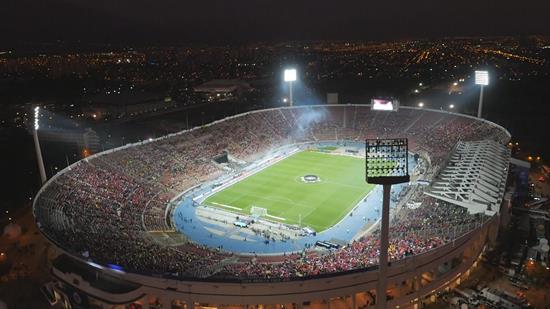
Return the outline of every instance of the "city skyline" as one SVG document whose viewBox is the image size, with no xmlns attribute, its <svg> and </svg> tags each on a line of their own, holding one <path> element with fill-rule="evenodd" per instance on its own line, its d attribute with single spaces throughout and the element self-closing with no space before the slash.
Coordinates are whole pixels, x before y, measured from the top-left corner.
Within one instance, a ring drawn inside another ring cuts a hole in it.
<svg viewBox="0 0 550 309">
<path fill-rule="evenodd" d="M 165 0 L 152 3 L 141 0 L 135 1 L 96 1 L 92 2 L 56 0 L 46 3 L 23 0 L 7 3 L 0 25 L 7 30 L 2 44 L 6 46 L 19 43 L 67 41 L 85 43 L 116 44 L 217 43 L 284 40 L 349 39 L 376 40 L 414 38 L 427 38 L 469 35 L 521 35 L 550 33 L 550 24 L 546 22 L 545 12 L 550 11 L 550 3 L 539 1 L 520 2 L 507 0 L 498 2 L 490 0 L 480 1 L 466 0 L 449 3 L 431 0 L 409 3 L 398 3 L 394 1 L 371 3 L 349 0 L 344 3 L 327 1 L 277 2 L 260 3 L 251 1 L 232 2 L 212 0 L 190 3 L 183 3 Z"/>
</svg>

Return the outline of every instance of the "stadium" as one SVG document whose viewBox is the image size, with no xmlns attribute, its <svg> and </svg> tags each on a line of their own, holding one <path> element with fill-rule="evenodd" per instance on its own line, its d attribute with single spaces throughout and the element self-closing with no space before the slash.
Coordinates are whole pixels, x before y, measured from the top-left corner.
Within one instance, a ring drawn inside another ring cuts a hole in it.
<svg viewBox="0 0 550 309">
<path fill-rule="evenodd" d="M 475 267 L 486 245 L 495 241 L 506 188 L 510 153 L 506 145 L 510 139 L 508 130 L 483 119 L 443 111 L 406 107 L 391 111 L 373 110 L 370 105 L 320 105 L 276 108 L 254 111 L 230 117 L 196 128 L 98 153 L 69 166 L 49 180 L 34 199 L 33 212 L 40 232 L 63 253 L 53 263 L 52 273 L 56 280 L 45 287 L 52 296 L 51 300 L 98 306 L 133 306 L 139 308 L 244 307 L 294 308 L 342 306 L 348 308 L 364 308 L 376 303 L 381 187 L 365 183 L 365 139 L 408 138 L 411 182 L 392 187 L 387 307 L 413 307 L 458 283 Z"/>
</svg>

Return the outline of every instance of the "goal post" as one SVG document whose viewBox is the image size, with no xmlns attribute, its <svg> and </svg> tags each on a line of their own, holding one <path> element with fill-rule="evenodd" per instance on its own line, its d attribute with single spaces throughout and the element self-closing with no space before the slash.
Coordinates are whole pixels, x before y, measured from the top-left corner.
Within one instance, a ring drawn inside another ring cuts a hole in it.
<svg viewBox="0 0 550 309">
<path fill-rule="evenodd" d="M 252 206 L 250 210 L 251 215 L 255 217 L 263 217 L 267 215 L 267 209 L 262 207 L 254 206 Z"/>
</svg>

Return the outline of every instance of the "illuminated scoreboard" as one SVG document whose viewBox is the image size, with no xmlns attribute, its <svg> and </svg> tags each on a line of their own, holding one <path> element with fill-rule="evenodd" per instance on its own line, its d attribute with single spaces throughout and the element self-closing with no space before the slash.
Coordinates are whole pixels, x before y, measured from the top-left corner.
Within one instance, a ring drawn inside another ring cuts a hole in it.
<svg viewBox="0 0 550 309">
<path fill-rule="evenodd" d="M 371 109 L 373 110 L 388 111 L 397 111 L 399 107 L 399 101 L 397 100 L 392 100 L 384 99 L 374 98 L 372 99 L 371 100 Z"/>
</svg>

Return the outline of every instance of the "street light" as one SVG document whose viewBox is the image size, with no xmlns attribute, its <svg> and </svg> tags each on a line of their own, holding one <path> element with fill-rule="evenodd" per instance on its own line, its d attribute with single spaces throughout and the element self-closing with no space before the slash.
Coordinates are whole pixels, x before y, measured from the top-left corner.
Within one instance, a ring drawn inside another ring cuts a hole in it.
<svg viewBox="0 0 550 309">
<path fill-rule="evenodd" d="M 40 176 L 41 178 L 41 183 L 43 184 L 45 183 L 47 179 L 44 166 L 41 150 L 39 141 L 38 137 L 39 121 L 40 112 L 40 108 L 41 107 L 37 106 L 34 109 L 34 125 L 33 136 L 35 147 L 38 164 Z"/>
<path fill-rule="evenodd" d="M 395 139 L 367 139 L 365 143 L 366 147 L 366 182 L 372 184 L 383 184 L 383 198 L 382 213 L 380 235 L 379 274 L 376 295 L 376 302 L 377 308 L 386 308 L 387 296 L 386 297 L 387 283 L 388 255 L 389 239 L 389 213 L 391 185 L 410 181 L 410 177 L 408 171 L 408 141 L 405 137 Z"/>
<path fill-rule="evenodd" d="M 477 117 L 480 118 L 482 117 L 483 91 L 485 85 L 486 87 L 489 83 L 489 76 L 488 71 L 475 70 L 475 83 L 476 85 L 480 85 L 480 94 L 478 108 L 478 112 Z"/>
<path fill-rule="evenodd" d="M 424 103 L 423 102 L 419 102 L 418 105 L 418 107 L 422 108 L 423 106 L 424 108 Z"/>
<path fill-rule="evenodd" d="M 450 104 L 449 107 L 449 109 L 454 109 L 455 105 L 454 107 L 454 104 Z"/>
<path fill-rule="evenodd" d="M 292 82 L 296 81 L 297 77 L 297 73 L 296 69 L 285 69 L 284 74 L 284 81 L 289 83 L 289 106 L 293 106 L 293 99 Z"/>
</svg>

